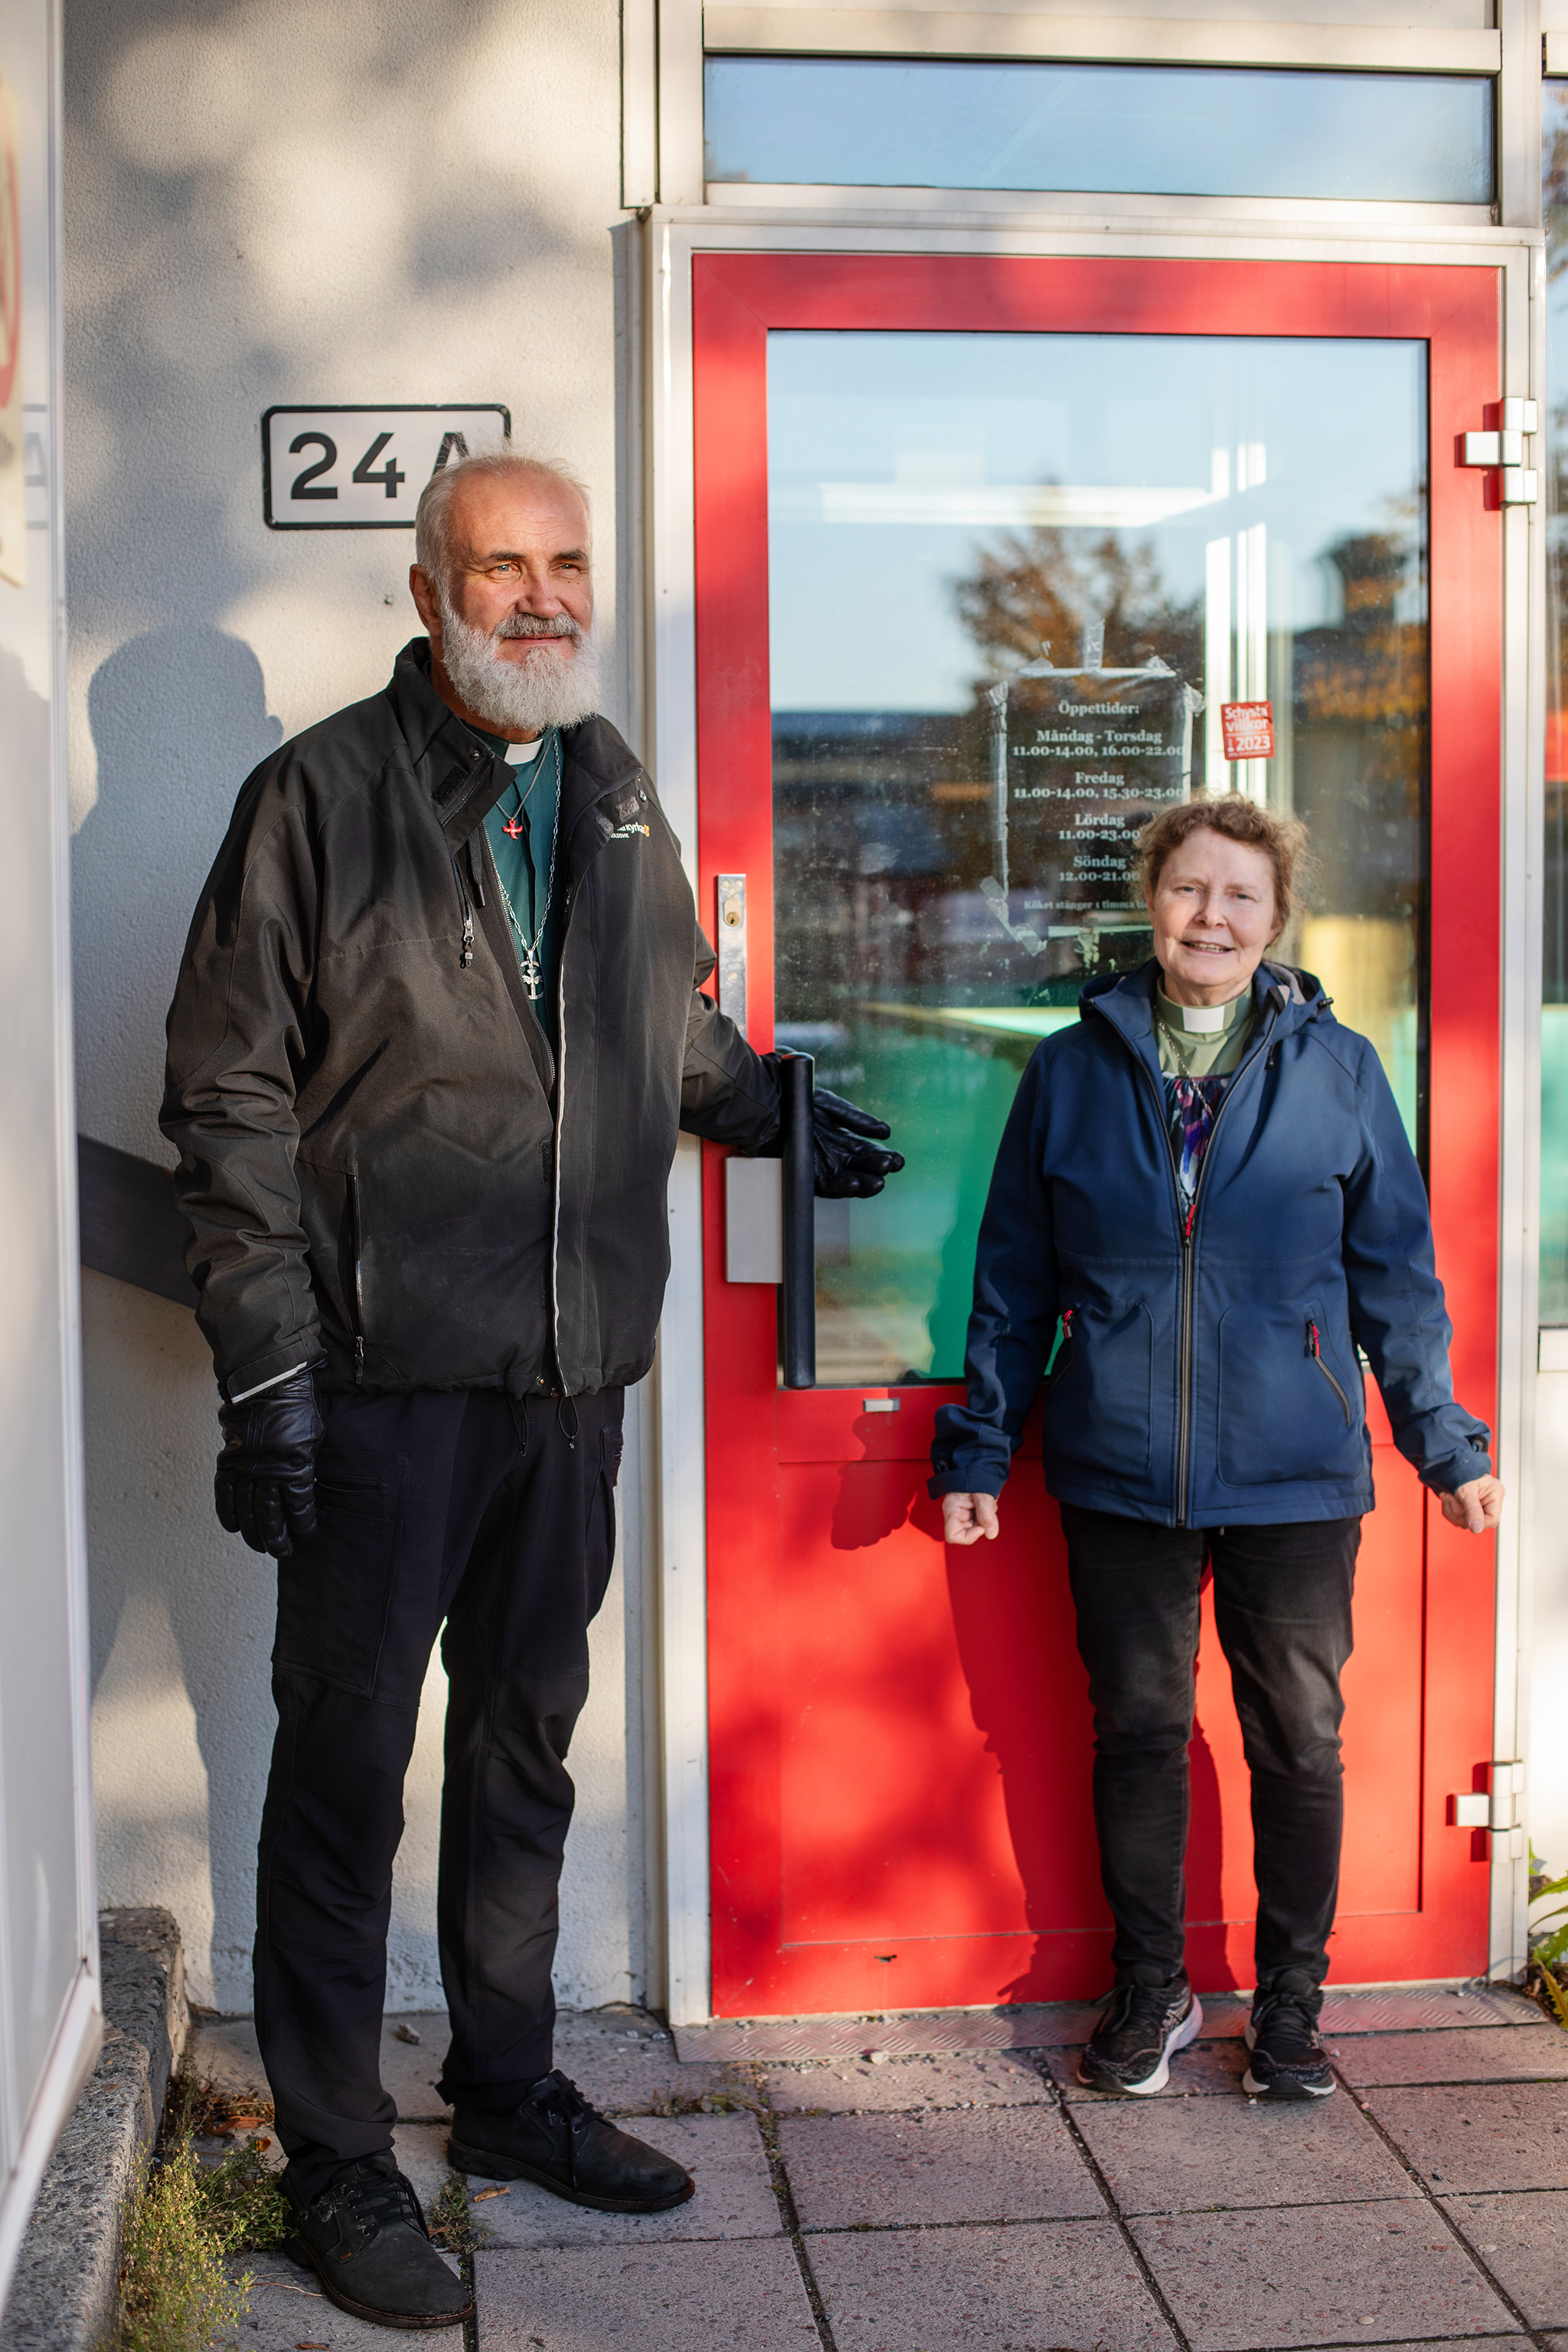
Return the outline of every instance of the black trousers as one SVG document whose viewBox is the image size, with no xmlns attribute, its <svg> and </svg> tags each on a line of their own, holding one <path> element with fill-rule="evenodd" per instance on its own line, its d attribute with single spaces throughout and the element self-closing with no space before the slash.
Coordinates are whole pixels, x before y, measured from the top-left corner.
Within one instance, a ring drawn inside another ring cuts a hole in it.
<svg viewBox="0 0 1568 2352">
<path fill-rule="evenodd" d="M 1212 1566 L 1216 1626 L 1227 1662 L 1249 1769 L 1257 1899 L 1256 1982 L 1265 1991 L 1286 1971 L 1300 1971 L 1321 1986 L 1336 1904 L 1342 1826 L 1340 1674 L 1352 1651 L 1352 1602 L 1360 1518 L 1238 1528 L 1173 1529 L 1062 1504 L 1080 1654 L 1089 1671 L 1095 1731 L 1093 1796 L 1104 1887 L 1115 1921 L 1113 1960 L 1118 1979 L 1164 1984 L 1183 1968 L 1185 1906 L 1184 1858 L 1189 1820 L 1188 1744 L 1194 1728 L 1201 1583 L 1205 1564 Z"/>
<path fill-rule="evenodd" d="M 469 2107 L 507 2107 L 552 2063 L 558 1880 L 574 1794 L 564 1759 L 588 1686 L 587 1628 L 605 1598 L 615 1549 L 614 1491 L 622 1446 L 623 1391 L 585 1398 L 510 1400 L 497 1391 L 324 1399 L 326 1434 L 317 1463 L 318 1533 L 279 1566 L 279 1604 L 272 1683 L 279 1719 L 258 1844 L 256 2022 L 293 2194 L 308 2202 L 344 2161 L 391 2148 L 395 2105 L 380 2086 L 379 2056 L 393 1864 L 404 1825 L 402 1798 L 426 1669 L 438 1629 L 448 1685 L 438 1894 L 439 1953 L 453 2030 L 441 2087 L 446 2098 Z"/>
</svg>

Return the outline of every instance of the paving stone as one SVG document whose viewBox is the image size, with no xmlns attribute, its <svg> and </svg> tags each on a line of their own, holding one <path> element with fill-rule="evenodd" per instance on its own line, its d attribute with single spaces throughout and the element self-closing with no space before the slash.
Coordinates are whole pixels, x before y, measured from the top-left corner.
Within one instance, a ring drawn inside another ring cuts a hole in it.
<svg viewBox="0 0 1568 2352">
<path fill-rule="evenodd" d="M 780 2114 L 830 2114 L 925 2108 L 942 2109 L 1030 2105 L 1050 2099 L 1048 2081 L 1038 2066 L 1008 2053 L 937 2054 L 924 2057 L 861 2059 L 822 2064 L 769 2068 L 763 2076 L 771 2105 Z"/>
<path fill-rule="evenodd" d="M 1468 2242 L 1532 2326 L 1568 2326 L 1568 2197 L 1558 2191 L 1444 2199 L 1444 2204 Z"/>
<path fill-rule="evenodd" d="M 380 2064 L 383 2086 L 395 2101 L 399 2116 L 408 2120 L 437 2120 L 449 2115 L 434 2088 L 447 2048 L 448 2027 L 445 2011 L 386 2016 L 381 2036 Z M 253 2096 L 258 2104 L 270 2105 L 271 2096 L 258 2046 L 254 2021 L 247 2019 L 200 2020 L 192 2030 L 189 2062 L 198 2074 L 232 2096 Z M 417 2033 L 417 2043 L 403 2038 L 406 2033 Z"/>
<path fill-rule="evenodd" d="M 193 2021 L 187 2045 L 187 2063 L 199 2079 L 211 2080 L 218 2090 L 231 2096 L 254 2098 L 259 2104 L 270 2105 L 270 2093 L 262 2066 L 252 2020 L 200 2018 Z"/>
<path fill-rule="evenodd" d="M 988 2111 L 784 2119 L 779 2126 L 781 2144 L 802 2227 L 808 2230 L 873 2227 L 892 2224 L 1020 2221 L 1103 2214 L 1103 2200 L 1055 2107 L 1037 2106 Z"/>
<path fill-rule="evenodd" d="M 249 2273 L 253 2282 L 246 2316 L 237 2332 L 238 2352 L 295 2352 L 300 2346 L 326 2346 L 329 2352 L 385 2352 L 387 2330 L 346 2314 L 326 2297 L 313 2275 L 280 2254 L 253 2253 L 235 2260 L 229 2266 L 233 2273 Z M 454 2258 L 442 2256 L 455 2273 L 458 2266 Z M 460 2332 L 454 2332 L 453 2343 L 460 2341 Z"/>
<path fill-rule="evenodd" d="M 1194 2352 L 1236 2352 L 1358 2342 L 1410 2346 L 1426 2338 L 1510 2332 L 1511 2315 L 1434 2211 L 1422 2200 L 1138 2219 L 1129 2225 Z"/>
<path fill-rule="evenodd" d="M 1072 2113 L 1118 2203 L 1127 2212 L 1182 2211 L 1415 2197 L 1415 2187 L 1351 2101 L 1339 2096 L 1272 2106 L 1256 2099 L 1111 2100 L 1078 2103 Z"/>
<path fill-rule="evenodd" d="M 379 2059 L 383 2088 L 395 2100 L 400 2119 L 430 2121 L 448 2119 L 450 2111 L 434 2087 L 443 2064 L 449 2038 L 448 2020 L 445 2011 L 392 2014 L 383 2020 Z M 417 2043 L 405 2038 L 417 2033 Z"/>
<path fill-rule="evenodd" d="M 950 2230 L 812 2237 L 808 2254 L 839 2352 L 1034 2352 L 1068 2346 L 1100 2347 L 1103 2352 L 1168 2352 L 1174 2340 L 1115 2225 L 1100 2220 Z"/>
<path fill-rule="evenodd" d="M 616 2246 L 613 2260 L 595 2251 L 480 2252 L 475 2256 L 480 2352 L 817 2352 L 819 2338 L 795 2256 L 786 2242 Z"/>
<path fill-rule="evenodd" d="M 394 2130 L 394 2146 L 399 2167 L 413 2186 L 427 2216 L 451 2175 L 447 2155 L 447 2127 L 444 2125 L 411 2125 L 399 2123 Z"/>
<path fill-rule="evenodd" d="M 612 2114 L 673 2114 L 721 2111 L 758 2104 L 753 2076 L 750 2069 L 724 2064 L 679 2063 L 671 2034 L 646 2012 L 622 2004 L 594 2011 L 559 2012 L 555 2036 L 555 2062 L 596 2105 Z M 392 2013 L 384 2020 L 380 2053 L 381 2082 L 405 2121 L 450 2120 L 450 2112 L 436 2091 L 450 2033 L 446 2011 Z M 193 2063 L 223 2091 L 270 2102 L 251 2019 L 202 2020 L 193 2030 Z"/>
<path fill-rule="evenodd" d="M 1405 2089 L 1373 2087 L 1365 2093 L 1367 2105 L 1414 2166 L 1446 2194 L 1481 2190 L 1568 2188 L 1568 2101 L 1556 2083 L 1461 2088 L 1434 2087 Z"/>
<path fill-rule="evenodd" d="M 1354 2085 L 1409 2085 L 1501 2081 L 1568 2080 L 1568 2032 L 1543 2021 L 1539 2027 L 1510 2030 L 1481 2029 L 1370 2036 L 1344 2036 L 1335 2049 L 1339 2072 Z"/>
<path fill-rule="evenodd" d="M 757 2239 L 778 2235 L 784 2227 L 758 2126 L 750 2115 L 653 2118 L 637 2135 L 687 2167 L 697 2182 L 695 2196 L 675 2208 L 652 2215 L 613 2214 L 579 2207 L 524 2180 L 507 2184 L 505 2195 L 486 2198 L 482 2191 L 502 2185 L 470 2178 L 476 2216 L 484 2222 L 491 2248 L 532 2249 L 552 2246 L 616 2247 L 675 2241 Z"/>
<path fill-rule="evenodd" d="M 605 2113 L 677 2115 L 700 2110 L 719 2111 L 758 2104 L 753 2074 L 749 2068 L 721 2063 L 680 2063 L 671 2034 L 643 2011 L 616 2004 L 594 2011 L 559 2012 L 555 2031 L 555 2063 Z"/>
<path fill-rule="evenodd" d="M 1175 2054 L 1170 2063 L 1170 2079 L 1163 2092 L 1128 2100 L 1129 2104 L 1142 2105 L 1152 2099 L 1179 2099 L 1185 2096 L 1237 2095 L 1249 2054 L 1239 2035 L 1218 2041 L 1199 2042 Z M 1092 2090 L 1078 2082 L 1077 2072 L 1082 2044 L 1040 2053 L 1067 2099 L 1089 2105 L 1123 2104 L 1119 2097 Z"/>
</svg>

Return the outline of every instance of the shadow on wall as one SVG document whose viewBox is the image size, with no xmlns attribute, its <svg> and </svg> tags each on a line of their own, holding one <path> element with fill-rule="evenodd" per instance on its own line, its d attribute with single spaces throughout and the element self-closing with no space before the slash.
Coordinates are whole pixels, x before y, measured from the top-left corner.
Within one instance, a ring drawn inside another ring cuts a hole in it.
<svg viewBox="0 0 1568 2352">
<path fill-rule="evenodd" d="M 270 1575 L 252 1576 L 248 1559 L 217 1563 L 207 1513 L 216 1431 L 208 1355 L 188 1311 L 112 1283 L 86 1300 L 97 1347 L 86 1372 L 98 1409 L 87 1415 L 95 1711 L 100 1764 L 100 1864 L 110 1895 L 136 1901 L 149 1885 L 180 1906 L 187 1935 L 197 1929 L 210 1882 L 213 1966 L 220 2001 L 247 2008 L 246 1956 L 254 1920 L 247 1838 L 209 1855 L 209 1819 L 254 1820 L 270 1733 L 265 1661 L 270 1632 Z M 153 1066 L 128 1072 L 130 1099 L 156 1103 L 163 1081 L 142 1024 L 119 1009 L 167 1002 L 191 911 L 217 843 L 210 814 L 216 776 L 225 793 L 279 744 L 282 727 L 268 711 L 261 665 L 247 646 L 216 629 L 193 622 L 133 637 L 100 666 L 88 690 L 100 793 L 73 845 L 78 918 L 92 924 L 91 961 L 116 986 L 94 990 L 92 1020 L 126 1025 L 107 1043 Z M 166 1165 L 168 1150 L 153 1131 L 136 1140 Z"/>
<path fill-rule="evenodd" d="M 210 816 L 215 775 L 237 784 L 282 740 L 281 723 L 268 713 L 262 667 L 249 646 L 215 628 L 193 622 L 132 638 L 100 666 L 89 687 L 88 708 L 98 767 L 98 801 L 75 836 L 73 865 L 79 919 L 98 934 L 88 952 L 100 971 L 115 974 L 114 991 L 94 990 L 95 1020 L 114 1019 L 113 1005 L 167 1004 L 197 893 L 218 845 Z M 133 1099 L 158 1100 L 162 1071 L 136 1072 L 129 1090 Z M 133 1147 L 168 1156 L 149 1134 L 135 1139 Z M 133 1052 L 140 1027 L 122 1041 Z"/>
</svg>

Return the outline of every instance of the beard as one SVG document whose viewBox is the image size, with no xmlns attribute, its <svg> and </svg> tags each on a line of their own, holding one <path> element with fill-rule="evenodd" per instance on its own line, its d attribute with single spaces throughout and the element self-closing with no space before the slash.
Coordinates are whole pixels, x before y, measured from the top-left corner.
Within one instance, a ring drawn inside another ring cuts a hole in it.
<svg viewBox="0 0 1568 2352">
<path fill-rule="evenodd" d="M 455 612 L 444 589 L 438 597 L 442 634 L 442 656 L 450 683 L 468 710 L 497 731 L 535 732 L 552 726 L 563 728 L 576 724 L 598 710 L 601 688 L 597 651 L 594 638 L 566 614 L 544 621 L 514 613 L 489 633 L 468 624 Z M 502 642 L 522 637 L 544 641 L 538 651 L 514 663 L 498 650 Z"/>
</svg>

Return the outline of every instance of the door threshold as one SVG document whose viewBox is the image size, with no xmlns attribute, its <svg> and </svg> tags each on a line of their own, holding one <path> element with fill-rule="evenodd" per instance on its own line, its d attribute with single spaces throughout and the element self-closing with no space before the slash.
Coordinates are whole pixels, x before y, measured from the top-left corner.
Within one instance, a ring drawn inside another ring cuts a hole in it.
<svg viewBox="0 0 1568 2352">
<path fill-rule="evenodd" d="M 1086 2040 L 1100 2003 L 1059 2002 L 874 2014 L 713 2021 L 673 2027 L 678 2056 L 684 2063 L 820 2061 L 869 2056 L 933 2056 L 960 2051 L 1006 2051 L 1076 2044 Z M 1321 2024 L 1326 2035 L 1539 2024 L 1543 2013 L 1534 2002 L 1510 1987 L 1468 1980 L 1327 1991 Z M 1250 2009 L 1249 1993 L 1203 1993 L 1205 2040 L 1240 2034 Z"/>
</svg>

